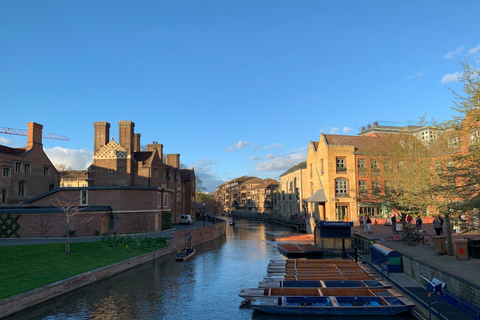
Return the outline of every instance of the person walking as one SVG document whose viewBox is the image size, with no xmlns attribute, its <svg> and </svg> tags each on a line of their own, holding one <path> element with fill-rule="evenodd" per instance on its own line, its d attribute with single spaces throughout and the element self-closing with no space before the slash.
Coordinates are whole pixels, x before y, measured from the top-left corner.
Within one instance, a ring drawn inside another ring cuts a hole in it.
<svg viewBox="0 0 480 320">
<path fill-rule="evenodd" d="M 419 214 L 416 218 L 416 225 L 417 229 L 421 229 L 422 227 L 423 222 Z"/>
<path fill-rule="evenodd" d="M 435 230 L 437 236 L 440 236 L 441 234 L 442 228 L 442 224 L 439 217 L 440 216 L 436 216 L 433 222 L 433 226 Z"/>
<path fill-rule="evenodd" d="M 360 215 L 359 220 L 360 226 L 364 226 L 364 219 L 362 215 Z"/>
<path fill-rule="evenodd" d="M 368 234 L 372 234 L 370 227 L 372 221 L 371 220 L 369 216 L 367 216 L 367 218 L 365 222 L 365 231 L 369 232 L 368 233 Z"/>
<path fill-rule="evenodd" d="M 438 215 L 438 217 L 441 223 L 441 226 L 440 230 L 442 236 L 444 233 L 443 231 L 444 219 L 441 215 Z"/>
<path fill-rule="evenodd" d="M 396 231 L 396 215 L 394 214 L 391 219 L 392 225 L 392 232 L 395 233 Z"/>
</svg>

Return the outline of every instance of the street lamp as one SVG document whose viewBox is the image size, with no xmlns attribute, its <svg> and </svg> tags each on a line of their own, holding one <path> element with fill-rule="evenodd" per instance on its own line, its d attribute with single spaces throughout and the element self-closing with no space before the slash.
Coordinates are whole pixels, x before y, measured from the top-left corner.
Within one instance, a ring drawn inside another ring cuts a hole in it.
<svg viewBox="0 0 480 320">
<path fill-rule="evenodd" d="M 206 213 L 205 202 L 204 200 L 203 205 L 203 210 L 204 208 L 203 212 L 204 210 L 203 219 L 203 226 L 205 226 Z"/>
</svg>

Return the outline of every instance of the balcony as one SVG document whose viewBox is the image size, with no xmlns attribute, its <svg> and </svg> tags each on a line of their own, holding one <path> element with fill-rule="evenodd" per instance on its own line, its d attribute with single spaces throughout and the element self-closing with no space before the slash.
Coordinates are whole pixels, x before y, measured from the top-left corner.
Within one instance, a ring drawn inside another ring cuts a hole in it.
<svg viewBox="0 0 480 320">
<path fill-rule="evenodd" d="M 348 170 L 347 169 L 346 167 L 337 167 L 337 173 L 344 173 Z"/>
</svg>

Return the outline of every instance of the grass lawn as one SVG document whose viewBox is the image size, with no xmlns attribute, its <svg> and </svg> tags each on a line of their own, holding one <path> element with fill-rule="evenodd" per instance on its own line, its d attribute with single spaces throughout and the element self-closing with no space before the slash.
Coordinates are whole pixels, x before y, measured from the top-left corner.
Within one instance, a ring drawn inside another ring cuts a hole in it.
<svg viewBox="0 0 480 320">
<path fill-rule="evenodd" d="M 107 238 L 103 241 L 70 243 L 72 254 L 65 254 L 65 243 L 44 244 L 34 245 L 0 246 L 0 299 L 2 299 L 64 279 L 101 267 L 106 266 L 145 253 L 162 248 L 166 246 L 166 238 L 140 238 L 136 239 L 126 236 L 115 236 Z"/>
</svg>

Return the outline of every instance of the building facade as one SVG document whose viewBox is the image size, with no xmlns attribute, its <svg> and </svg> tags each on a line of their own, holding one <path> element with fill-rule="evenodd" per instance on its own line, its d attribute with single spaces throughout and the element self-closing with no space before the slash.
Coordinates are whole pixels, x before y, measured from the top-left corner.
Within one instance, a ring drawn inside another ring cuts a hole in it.
<svg viewBox="0 0 480 320">
<path fill-rule="evenodd" d="M 13 148 L 0 145 L 0 165 L 1 169 L 0 192 L 0 206 L 5 205 L 17 204 L 35 196 L 49 191 L 59 187 L 60 181 L 59 174 L 43 150 L 42 135 L 43 125 L 31 122 L 28 125 L 28 140 L 25 148 Z"/>
</svg>

